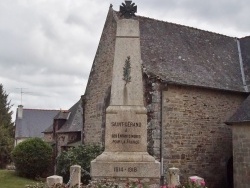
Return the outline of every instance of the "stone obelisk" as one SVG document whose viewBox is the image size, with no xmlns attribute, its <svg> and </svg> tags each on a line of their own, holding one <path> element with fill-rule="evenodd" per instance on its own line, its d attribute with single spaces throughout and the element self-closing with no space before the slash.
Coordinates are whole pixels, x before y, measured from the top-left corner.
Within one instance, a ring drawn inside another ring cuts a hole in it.
<svg viewBox="0 0 250 188">
<path fill-rule="evenodd" d="M 117 22 L 117 26 L 114 61 L 113 68 L 113 73 L 111 91 L 111 98 L 110 105 L 106 110 L 105 150 L 101 155 L 91 162 L 91 175 L 93 179 L 124 178 L 137 178 L 141 179 L 146 178 L 157 180 L 160 176 L 160 163 L 147 153 L 147 111 L 144 105 L 143 92 L 142 69 L 141 62 L 140 38 L 139 21 L 135 19 L 129 18 L 125 15 L 125 19 L 119 19 Z M 126 1 L 126 6 L 131 5 L 131 1 Z"/>
</svg>

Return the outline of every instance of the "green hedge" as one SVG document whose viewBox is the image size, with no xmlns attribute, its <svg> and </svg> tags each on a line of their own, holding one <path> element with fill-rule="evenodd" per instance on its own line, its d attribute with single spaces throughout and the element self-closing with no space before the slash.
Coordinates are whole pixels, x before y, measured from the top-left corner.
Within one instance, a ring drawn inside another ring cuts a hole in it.
<svg viewBox="0 0 250 188">
<path fill-rule="evenodd" d="M 41 177 L 44 173 L 46 173 L 50 166 L 52 161 L 52 147 L 41 139 L 39 138 L 30 138 L 18 144 L 14 149 L 12 153 L 12 158 L 15 164 L 16 170 L 20 176 L 31 178 Z"/>
<path fill-rule="evenodd" d="M 63 151 L 57 158 L 57 168 L 56 170 L 58 175 L 63 176 L 64 183 L 65 181 L 66 183 L 69 179 L 69 174 L 70 166 L 75 165 L 79 165 L 85 170 L 90 173 L 90 162 L 98 156 L 103 150 L 100 146 L 94 145 L 82 145 L 75 148 L 72 148 L 67 151 Z M 87 184 L 90 179 L 90 175 L 82 170 L 82 174 L 81 179 L 82 183 Z"/>
</svg>

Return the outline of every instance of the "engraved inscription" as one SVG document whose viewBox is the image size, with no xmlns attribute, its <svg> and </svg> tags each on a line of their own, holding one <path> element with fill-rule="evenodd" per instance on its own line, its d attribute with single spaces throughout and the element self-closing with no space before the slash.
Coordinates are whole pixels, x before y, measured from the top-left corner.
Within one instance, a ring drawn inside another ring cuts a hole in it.
<svg viewBox="0 0 250 188">
<path fill-rule="evenodd" d="M 141 127 L 141 122 L 111 122 L 111 126 L 116 127 Z"/>
<path fill-rule="evenodd" d="M 128 170 L 128 172 L 137 172 L 137 167 L 129 167 Z"/>
<path fill-rule="evenodd" d="M 141 138 L 141 135 L 131 134 L 112 134 L 112 136 L 111 134 L 112 138 L 137 138 L 135 139 Z"/>
<path fill-rule="evenodd" d="M 111 122 L 111 126 L 115 128 L 119 128 L 119 131 L 121 133 L 115 133 L 111 134 L 112 142 L 114 144 L 132 144 L 130 145 L 140 144 L 141 136 L 141 135 L 137 133 L 140 133 L 140 130 L 138 130 L 142 127 L 142 123 L 140 122 L 134 122 L 129 121 L 125 122 Z M 120 130 L 120 128 L 121 128 L 123 129 Z M 137 131 L 134 130 L 135 128 Z M 133 128 L 133 131 L 132 129 Z"/>
<path fill-rule="evenodd" d="M 115 140 L 115 138 L 112 142 L 112 143 L 117 144 L 139 144 L 140 143 L 139 140 L 128 140 L 130 139 L 124 140 Z"/>
<path fill-rule="evenodd" d="M 137 172 L 137 170 L 138 172 L 137 167 L 130 167 L 126 168 L 122 167 L 114 167 L 114 172 L 128 172 L 132 173 L 133 172 Z"/>
<path fill-rule="evenodd" d="M 114 167 L 114 172 L 121 172 L 125 171 L 125 168 L 121 167 Z"/>
</svg>

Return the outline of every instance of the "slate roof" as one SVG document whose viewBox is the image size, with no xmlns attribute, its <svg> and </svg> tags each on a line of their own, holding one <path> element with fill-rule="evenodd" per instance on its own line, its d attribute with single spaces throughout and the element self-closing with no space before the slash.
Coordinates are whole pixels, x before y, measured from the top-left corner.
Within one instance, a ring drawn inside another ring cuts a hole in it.
<svg viewBox="0 0 250 188">
<path fill-rule="evenodd" d="M 63 126 L 57 131 L 57 133 L 74 132 L 82 131 L 83 125 L 82 113 L 83 113 L 82 109 L 81 100 L 80 100 L 75 104 L 68 110 L 69 116 L 67 120 Z"/>
<path fill-rule="evenodd" d="M 63 110 L 64 111 L 60 111 L 54 118 L 55 119 L 63 119 L 65 120 L 69 119 L 70 113 L 71 112 L 67 111 Z"/>
<path fill-rule="evenodd" d="M 248 96 L 248 97 L 242 104 L 234 114 L 226 123 L 226 124 L 230 125 L 239 123 L 250 122 L 250 96 Z"/>
<path fill-rule="evenodd" d="M 52 124 L 47 128 L 41 133 L 53 133 L 53 124 Z"/>
<path fill-rule="evenodd" d="M 243 85 L 237 42 L 238 39 L 211 32 L 180 25 L 157 20 L 140 16 L 134 18 L 139 20 L 140 26 L 141 52 L 144 72 L 148 75 L 157 77 L 161 80 L 170 83 L 205 87 L 226 90 L 246 92 Z M 250 69 L 245 63 L 249 64 L 250 59 L 247 53 L 247 48 L 249 55 L 250 43 L 249 38 L 239 40 L 242 42 L 243 60 L 245 71 L 248 73 Z M 113 11 L 113 16 L 119 18 L 118 12 Z M 250 81 L 250 78 L 246 79 Z"/>
<path fill-rule="evenodd" d="M 59 110 L 51 110 L 31 109 L 23 109 L 23 117 L 24 118 L 20 119 L 16 117 L 15 126 L 16 124 L 15 138 L 19 138 L 38 137 L 43 137 L 42 131 L 53 123 L 53 118 L 54 118 L 57 113 L 58 115 Z"/>
<path fill-rule="evenodd" d="M 71 112 L 67 111 L 63 110 L 64 111 L 60 110 L 57 115 L 53 118 L 53 120 L 54 122 L 54 119 L 62 119 L 66 120 L 69 119 L 70 113 Z M 53 131 L 53 122 L 52 123 L 48 128 L 43 131 L 43 133 L 52 133 Z"/>
</svg>

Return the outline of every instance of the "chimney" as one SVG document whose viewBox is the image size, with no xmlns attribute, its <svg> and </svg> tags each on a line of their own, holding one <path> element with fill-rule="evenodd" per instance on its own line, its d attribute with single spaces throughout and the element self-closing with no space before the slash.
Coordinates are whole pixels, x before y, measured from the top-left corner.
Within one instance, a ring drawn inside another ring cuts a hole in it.
<svg viewBox="0 0 250 188">
<path fill-rule="evenodd" d="M 23 105 L 18 105 L 17 115 L 18 119 L 22 119 L 23 117 Z"/>
</svg>

